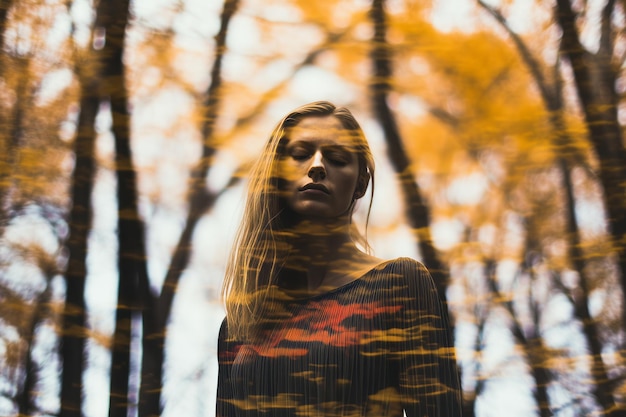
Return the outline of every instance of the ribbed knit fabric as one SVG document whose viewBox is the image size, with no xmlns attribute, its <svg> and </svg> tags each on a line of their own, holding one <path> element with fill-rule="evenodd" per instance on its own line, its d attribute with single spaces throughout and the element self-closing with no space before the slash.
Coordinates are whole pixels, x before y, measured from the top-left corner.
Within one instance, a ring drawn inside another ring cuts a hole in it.
<svg viewBox="0 0 626 417">
<path fill-rule="evenodd" d="M 358 279 L 327 293 L 304 299 L 287 300 L 279 304 L 276 324 L 267 327 L 259 344 L 245 344 L 229 339 L 226 321 L 222 324 L 218 344 L 219 370 L 216 417 L 268 416 L 321 417 L 349 416 L 402 417 L 405 410 L 407 416 L 456 417 L 461 415 L 460 390 L 454 351 L 450 341 L 447 314 L 439 299 L 431 276 L 421 264 L 409 258 L 399 258 L 379 265 Z"/>
</svg>

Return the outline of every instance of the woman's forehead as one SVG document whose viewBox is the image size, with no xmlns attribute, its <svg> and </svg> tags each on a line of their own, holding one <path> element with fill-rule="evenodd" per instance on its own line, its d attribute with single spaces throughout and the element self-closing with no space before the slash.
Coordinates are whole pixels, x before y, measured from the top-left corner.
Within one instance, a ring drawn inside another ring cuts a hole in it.
<svg viewBox="0 0 626 417">
<path fill-rule="evenodd" d="M 304 118 L 296 125 L 287 130 L 287 138 L 289 142 L 298 142 L 302 141 L 309 142 L 332 143 L 350 145 L 354 144 L 355 140 L 354 134 L 350 130 L 345 128 L 339 120 L 334 116 L 330 115 L 328 116 L 308 116 Z"/>
</svg>

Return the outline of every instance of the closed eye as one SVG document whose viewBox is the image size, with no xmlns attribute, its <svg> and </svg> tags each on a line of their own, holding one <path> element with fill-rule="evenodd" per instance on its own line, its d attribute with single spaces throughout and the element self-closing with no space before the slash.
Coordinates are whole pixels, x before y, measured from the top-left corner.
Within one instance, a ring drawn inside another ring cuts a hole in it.
<svg viewBox="0 0 626 417">
<path fill-rule="evenodd" d="M 304 160 L 309 159 L 311 156 L 310 152 L 304 151 L 292 151 L 290 154 L 291 157 L 295 160 L 301 161 Z"/>
<path fill-rule="evenodd" d="M 334 152 L 329 152 L 324 155 L 325 158 L 330 162 L 336 165 L 340 166 L 344 166 L 350 163 L 351 159 L 349 154 L 342 152 L 332 151 Z"/>
<path fill-rule="evenodd" d="M 348 164 L 348 162 L 342 159 L 338 158 L 328 158 L 329 162 L 335 165 L 340 166 L 344 166 Z"/>
</svg>

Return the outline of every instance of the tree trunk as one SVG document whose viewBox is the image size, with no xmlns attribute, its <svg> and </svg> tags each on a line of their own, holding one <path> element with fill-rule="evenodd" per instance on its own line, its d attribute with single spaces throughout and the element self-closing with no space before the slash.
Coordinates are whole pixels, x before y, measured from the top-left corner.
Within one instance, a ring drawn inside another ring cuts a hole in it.
<svg viewBox="0 0 626 417">
<path fill-rule="evenodd" d="M 8 14 L 13 5 L 15 0 L 0 0 L 0 47 L 4 46 L 4 37 L 6 30 L 6 26 Z"/>
<path fill-rule="evenodd" d="M 139 417 L 151 417 L 160 415 L 161 411 L 160 403 L 161 393 L 160 388 L 163 371 L 164 348 L 168 322 L 176 290 L 182 273 L 187 266 L 191 255 L 191 242 L 194 229 L 199 219 L 216 201 L 218 194 L 207 192 L 205 181 L 210 167 L 210 160 L 215 151 L 212 145 L 212 138 L 221 98 L 220 94 L 222 65 L 224 53 L 226 49 L 226 37 L 230 21 L 238 7 L 240 0 L 226 0 L 223 7 L 220 29 L 215 38 L 215 57 L 211 73 L 211 82 L 205 95 L 204 110 L 205 116 L 202 131 L 204 142 L 202 157 L 198 166 L 193 170 L 189 194 L 189 210 L 184 229 L 180 237 L 167 273 L 160 297 L 144 308 L 143 321 L 144 325 L 142 371 L 139 413 Z M 147 294 L 148 290 L 141 290 Z"/>
<path fill-rule="evenodd" d="M 0 158 L 0 231 L 2 231 L 4 226 L 4 222 L 8 220 L 7 212 L 9 204 L 10 177 L 12 169 L 12 160 L 11 156 L 15 151 L 14 143 L 15 137 L 10 134 L 5 134 L 8 126 L 8 122 L 2 115 L 0 118 L 0 134 L 5 137 L 0 138 L 2 155 Z M 8 14 L 15 0 L 0 0 L 0 48 L 4 48 L 4 37 L 6 30 Z M 6 73 L 6 61 L 10 58 L 4 54 L 1 54 L 5 56 L 0 56 L 0 62 L 4 62 L 0 67 L 0 76 L 5 77 Z M 15 107 L 18 108 L 17 102 Z"/>
<path fill-rule="evenodd" d="M 604 198 L 608 216 L 608 224 L 621 272 L 621 284 L 623 292 L 626 296 L 626 245 L 624 241 L 626 237 L 626 152 L 624 148 L 621 128 L 617 115 L 617 102 L 619 95 L 615 89 L 615 74 L 611 67 L 610 48 L 610 36 L 602 36 L 598 53 L 593 55 L 586 51 L 580 42 L 576 24 L 576 17 L 568 0 L 557 0 L 555 19 L 562 30 L 563 55 L 569 59 L 573 72 L 578 96 L 582 106 L 591 141 L 599 161 L 599 177 L 604 190 Z M 614 0 L 609 0 L 604 11 L 604 26 L 608 26 Z"/>
<path fill-rule="evenodd" d="M 61 351 L 63 362 L 61 394 L 61 412 L 64 417 L 81 417 L 81 406 L 83 382 L 82 375 L 83 371 L 85 339 L 86 333 L 85 307 L 84 294 L 86 271 L 87 238 L 91 225 L 92 213 L 91 200 L 95 171 L 94 149 L 96 134 L 94 125 L 99 106 L 99 98 L 97 94 L 97 78 L 92 76 L 79 76 L 81 87 L 80 114 L 78 121 L 77 135 L 74 143 L 75 161 L 71 190 L 72 202 L 69 226 L 69 238 L 66 246 L 69 251 L 68 267 L 65 275 L 66 283 L 66 296 L 63 317 Z"/>
<path fill-rule="evenodd" d="M 528 362 L 535 385 L 533 392 L 534 398 L 541 417 L 549 417 L 553 416 L 550 405 L 548 393 L 548 386 L 552 379 L 551 371 L 546 367 L 544 358 L 547 350 L 544 345 L 538 330 L 539 326 L 539 318 L 535 316 L 533 334 L 528 338 L 525 333 L 522 325 L 517 318 L 512 301 L 509 297 L 501 293 L 496 282 L 496 261 L 489 259 L 485 261 L 486 277 L 490 290 L 495 300 L 498 300 L 508 312 L 512 323 L 511 327 L 511 331 L 516 341 L 517 346 L 523 351 Z M 532 272 L 529 267 L 523 267 L 528 270 L 528 272 L 532 277 Z"/>
<path fill-rule="evenodd" d="M 205 181 L 210 167 L 210 160 L 216 151 L 211 142 L 221 100 L 220 94 L 221 82 L 221 72 L 229 23 L 239 4 L 239 0 L 226 0 L 222 12 L 220 29 L 215 38 L 216 42 L 215 49 L 216 53 L 211 74 L 211 82 L 205 94 L 204 109 L 205 116 L 202 128 L 202 136 L 204 140 L 202 157 L 198 165 L 191 174 L 191 182 L 189 194 L 189 210 L 185 228 L 180 238 L 168 270 L 158 307 L 164 325 L 169 316 L 175 291 L 179 280 L 190 259 L 192 234 L 198 220 L 215 202 L 217 194 L 207 192 Z"/>
<path fill-rule="evenodd" d="M 567 201 L 566 202 L 567 229 L 569 257 L 579 274 L 578 291 L 570 295 L 570 299 L 574 307 L 574 315 L 580 322 L 586 339 L 591 361 L 592 393 L 607 417 L 626 417 L 626 411 L 622 408 L 617 408 L 613 395 L 615 388 L 608 376 L 607 369 L 602 357 L 602 347 L 596 321 L 591 315 L 589 309 L 589 289 L 585 272 L 584 256 L 581 249 L 582 245 L 580 238 L 580 233 L 575 214 L 575 201 L 570 171 L 567 162 L 564 158 L 560 158 L 561 174 Z"/>
<path fill-rule="evenodd" d="M 621 130 L 617 115 L 617 105 L 618 95 L 615 90 L 615 78 L 607 52 L 609 37 L 603 36 L 599 52 L 593 56 L 587 52 L 580 43 L 575 23 L 575 16 L 568 1 L 557 0 L 556 19 L 563 32 L 562 38 L 563 52 L 571 63 L 578 95 L 584 114 L 591 141 L 599 161 L 600 169 L 600 181 L 604 189 L 604 196 L 608 217 L 608 225 L 620 268 L 622 292 L 626 296 L 626 245 L 624 241 L 626 234 L 626 157 Z M 588 289 L 585 280 L 578 228 L 573 210 L 573 197 L 568 194 L 570 210 L 568 221 L 569 232 L 573 239 L 570 245 L 570 255 L 580 274 L 580 294 L 570 296 L 576 316 L 581 321 L 591 357 L 591 373 L 594 381 L 592 393 L 608 417 L 626 416 L 626 409 L 622 406 L 617 407 L 613 394 L 615 388 L 609 378 L 602 356 L 602 347 L 596 325 L 589 311 Z M 609 0 L 605 8 L 605 20 L 611 14 L 613 1 Z M 571 187 L 568 169 L 564 168 L 563 173 L 565 185 Z"/>
<path fill-rule="evenodd" d="M 37 297 L 35 304 L 31 322 L 27 329 L 25 329 L 28 333 L 24 337 L 27 343 L 28 349 L 23 366 L 24 370 L 24 382 L 20 394 L 17 399 L 19 416 L 27 416 L 46 413 L 38 408 L 35 400 L 37 396 L 36 386 L 39 381 L 40 376 L 37 362 L 33 360 L 33 348 L 35 343 L 37 328 L 45 319 L 54 315 L 50 307 L 52 295 L 52 289 L 50 285 L 53 275 L 46 274 L 47 282 L 45 291 Z"/>
<path fill-rule="evenodd" d="M 115 142 L 115 161 L 117 181 L 118 219 L 118 261 L 119 281 L 115 328 L 113 337 L 109 407 L 109 417 L 128 417 L 131 405 L 129 387 L 133 317 L 139 314 L 140 305 L 139 280 L 147 280 L 147 272 L 143 224 L 139 216 L 137 204 L 136 174 L 133 164 L 130 143 L 130 117 L 128 109 L 128 95 L 126 85 L 125 69 L 123 62 L 125 35 L 129 17 L 129 0 L 117 0 L 99 3 L 97 25 L 105 30 L 105 45 L 101 52 L 103 66 L 101 95 L 108 97 L 112 116 L 112 131 Z"/>
<path fill-rule="evenodd" d="M 581 322 L 583 333 L 586 338 L 591 360 L 591 376 L 593 380 L 592 393 L 603 410 L 605 415 L 611 417 L 622 417 L 626 415 L 624 410 L 616 408 L 616 404 L 613 395 L 615 388 L 609 378 L 605 364 L 602 357 L 602 345 L 596 322 L 591 315 L 589 309 L 589 292 L 584 266 L 584 258 L 581 249 L 580 234 L 575 215 L 573 189 L 570 176 L 570 172 L 564 159 L 560 159 L 564 190 L 566 190 L 567 204 L 566 212 L 569 256 L 579 274 L 579 291 L 569 296 L 574 308 L 575 317 Z"/>
<path fill-rule="evenodd" d="M 390 81 L 392 74 L 390 48 L 386 40 L 386 16 L 384 8 L 384 0 L 373 0 L 370 14 L 374 27 L 373 48 L 371 54 L 373 62 L 373 81 L 371 89 L 373 108 L 377 119 L 382 127 L 387 144 L 388 155 L 394 169 L 398 176 L 403 195 L 407 219 L 417 238 L 420 252 L 425 264 L 433 276 L 441 297 L 445 302 L 448 279 L 447 269 L 440 260 L 433 245 L 429 228 L 430 222 L 430 215 L 428 207 L 415 180 L 400 134 L 395 118 L 387 103 L 388 94 L 391 90 Z"/>
<path fill-rule="evenodd" d="M 3 136 L 3 149 L 5 153 L 1 156 L 0 169 L 0 231 L 2 231 L 5 225 L 18 203 L 20 184 L 19 177 L 20 145 L 22 145 L 25 111 L 28 104 L 32 98 L 28 86 L 30 81 L 28 73 L 30 62 L 30 58 L 22 56 L 6 56 L 1 58 L 10 62 L 11 70 L 15 72 L 17 83 L 15 87 L 15 101 L 3 119 L 0 114 L 0 132 Z"/>
<path fill-rule="evenodd" d="M 585 264 L 579 228 L 575 213 L 575 198 L 571 176 L 572 161 L 576 161 L 578 157 L 569 137 L 566 132 L 561 86 L 555 66 L 555 78 L 552 84 L 548 83 L 543 76 L 538 62 L 532 55 L 526 45 L 518 35 L 512 31 L 502 14 L 482 1 L 478 0 L 479 4 L 489 12 L 503 27 L 512 38 L 522 58 L 538 87 L 545 106 L 549 113 L 549 119 L 554 135 L 554 146 L 565 151 L 564 156 L 557 157 L 557 164 L 561 173 L 562 187 L 565 193 L 566 239 L 568 243 L 568 254 L 573 267 L 579 274 L 579 289 L 574 296 L 569 296 L 574 308 L 575 316 L 583 324 L 583 332 L 586 338 L 592 361 L 593 394 L 607 416 L 622 416 L 616 408 L 612 393 L 614 389 L 608 378 L 606 367 L 602 358 L 602 346 L 600 342 L 596 324 L 591 316 L 588 308 L 589 300 L 589 292 L 585 270 Z M 567 294 L 572 292 L 564 289 Z"/>
</svg>

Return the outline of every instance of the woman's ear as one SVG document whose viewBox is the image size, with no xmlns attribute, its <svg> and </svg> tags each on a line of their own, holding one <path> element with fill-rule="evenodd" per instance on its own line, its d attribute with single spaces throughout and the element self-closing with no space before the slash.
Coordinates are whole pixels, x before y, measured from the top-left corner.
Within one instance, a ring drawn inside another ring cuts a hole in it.
<svg viewBox="0 0 626 417">
<path fill-rule="evenodd" d="M 353 197 L 355 200 L 358 199 L 362 198 L 365 194 L 369 183 L 370 177 L 370 173 L 366 172 L 360 175 L 357 181 L 357 183 Z"/>
</svg>

